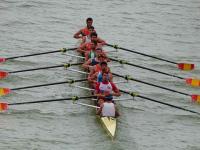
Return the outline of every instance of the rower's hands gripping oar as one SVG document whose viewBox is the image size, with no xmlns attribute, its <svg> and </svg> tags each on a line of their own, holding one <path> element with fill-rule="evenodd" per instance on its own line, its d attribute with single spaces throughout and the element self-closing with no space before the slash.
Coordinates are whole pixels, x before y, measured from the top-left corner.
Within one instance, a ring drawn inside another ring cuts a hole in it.
<svg viewBox="0 0 200 150">
<path fill-rule="evenodd" d="M 120 89 L 120 92 L 122 92 L 126 94 L 130 95 L 134 97 L 140 97 L 140 98 L 148 100 L 154 102 L 169 106 L 170 107 L 176 108 L 182 110 L 190 112 L 196 114 L 200 115 L 200 113 L 195 111 L 191 110 L 181 107 L 167 103 L 160 101 L 147 97 L 137 94 L 139 93 L 127 91 Z"/>
<path fill-rule="evenodd" d="M 167 73 L 156 70 L 142 66 L 131 63 L 127 61 L 113 58 L 109 58 L 110 60 L 115 61 L 121 64 L 125 64 L 131 66 L 132 66 L 143 69 L 147 70 L 161 74 L 166 75 L 168 76 L 177 78 L 185 81 L 185 83 L 190 85 L 194 87 L 199 87 L 200 85 L 200 81 L 199 79 L 187 78 L 182 77 Z"/>
<path fill-rule="evenodd" d="M 7 88 L 0 88 L 0 96 L 3 96 L 9 94 L 13 91 L 22 90 L 23 89 L 27 89 L 39 87 L 49 86 L 53 85 L 64 84 L 69 83 L 67 84 L 72 84 L 76 82 L 80 82 L 87 81 L 87 77 L 86 79 L 83 79 L 71 80 L 60 82 L 51 83 L 45 84 L 36 85 L 21 87 L 11 89 Z"/>
<path fill-rule="evenodd" d="M 72 101 L 76 100 L 76 101 L 80 99 L 83 99 L 94 98 L 94 96 L 86 96 L 82 97 L 74 96 L 73 97 L 65 98 L 54 99 L 44 100 L 32 101 L 22 102 L 12 103 L 0 102 L 0 111 L 5 111 L 7 110 L 9 106 L 24 105 L 30 104 L 41 103 L 53 102 L 64 101 L 71 100 L 69 101 L 73 100 Z"/>
<path fill-rule="evenodd" d="M 5 58 L 0 58 L 0 63 L 5 62 L 8 60 L 10 60 L 23 57 L 27 57 L 39 55 L 49 54 L 51 53 L 64 52 L 62 53 L 69 51 L 78 49 L 76 48 L 61 48 L 63 49 L 52 51 L 45 52 L 30 54 L 24 55 L 11 57 Z"/>
<path fill-rule="evenodd" d="M 172 64 L 176 64 L 179 69 L 181 70 L 188 71 L 193 70 L 195 66 L 194 64 L 186 63 L 179 63 L 168 60 L 154 56 L 146 54 L 136 51 L 128 49 L 121 47 L 117 46 L 119 45 L 105 44 L 108 46 L 112 47 L 116 49 L 119 49 L 133 53 L 134 53 L 145 56 L 153 58 L 159 60 L 167 62 Z"/>
<path fill-rule="evenodd" d="M 143 81 L 136 79 L 128 75 L 125 75 L 125 76 L 115 73 L 111 73 L 114 75 L 125 79 L 128 80 L 134 81 L 148 85 L 160 88 L 166 90 L 177 93 L 182 95 L 189 96 L 190 96 L 193 102 L 195 102 L 200 103 L 200 95 L 193 94 L 191 95 L 187 93 L 182 92 L 172 89 L 158 85 L 157 85 Z"/>
<path fill-rule="evenodd" d="M 83 63 L 75 63 L 69 64 L 71 63 L 67 63 L 65 64 L 57 65 L 44 67 L 36 68 L 22 70 L 14 71 L 7 72 L 3 71 L 0 70 L 0 79 L 6 78 L 9 74 L 12 74 L 21 72 L 25 72 L 38 70 L 49 69 L 53 68 L 57 68 L 61 67 L 68 68 L 72 66 L 80 65 Z"/>
</svg>

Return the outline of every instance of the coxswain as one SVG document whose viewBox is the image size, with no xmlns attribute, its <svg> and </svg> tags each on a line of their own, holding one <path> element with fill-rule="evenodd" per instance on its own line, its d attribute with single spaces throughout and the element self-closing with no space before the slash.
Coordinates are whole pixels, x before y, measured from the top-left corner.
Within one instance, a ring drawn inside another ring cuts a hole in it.
<svg viewBox="0 0 200 150">
<path fill-rule="evenodd" d="M 87 26 L 84 28 L 75 33 L 73 37 L 77 39 L 79 39 L 83 37 L 84 36 L 86 36 L 90 34 L 89 28 L 91 27 L 93 23 L 93 19 L 91 18 L 87 18 L 86 21 Z"/>
</svg>

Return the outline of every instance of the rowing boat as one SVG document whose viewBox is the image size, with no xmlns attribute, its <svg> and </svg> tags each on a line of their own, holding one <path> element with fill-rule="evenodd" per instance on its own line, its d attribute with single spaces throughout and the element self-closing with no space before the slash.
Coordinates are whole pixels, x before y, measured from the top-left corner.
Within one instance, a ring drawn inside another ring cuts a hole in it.
<svg viewBox="0 0 200 150">
<path fill-rule="evenodd" d="M 97 118 L 106 132 L 107 132 L 108 136 L 110 136 L 112 140 L 115 138 L 117 126 L 117 118 L 115 117 L 106 116 L 102 116 L 96 115 Z M 99 110 L 99 107 L 97 105 L 97 101 L 94 102 L 96 103 L 94 103 L 96 107 L 96 112 L 98 108 Z M 84 58 L 79 56 L 78 56 L 77 58 Z"/>
<path fill-rule="evenodd" d="M 113 117 L 107 117 L 97 116 L 99 119 L 103 127 L 107 132 L 108 134 L 111 138 L 112 139 L 114 139 L 117 127 L 117 118 Z"/>
</svg>

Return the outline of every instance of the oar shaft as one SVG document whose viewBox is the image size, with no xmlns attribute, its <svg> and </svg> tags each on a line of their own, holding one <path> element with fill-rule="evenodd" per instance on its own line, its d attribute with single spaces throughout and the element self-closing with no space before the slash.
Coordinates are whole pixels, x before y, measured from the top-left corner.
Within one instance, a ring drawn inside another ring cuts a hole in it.
<svg viewBox="0 0 200 150">
<path fill-rule="evenodd" d="M 72 80 L 60 82 L 50 83 L 46 84 L 42 84 L 38 85 L 28 86 L 16 88 L 11 89 L 12 91 L 17 90 L 26 89 L 40 87 L 54 85 L 63 84 L 67 83 L 71 83 L 78 82 L 87 81 L 87 79 L 80 79 L 78 80 Z"/>
<path fill-rule="evenodd" d="M 177 106 L 167 103 L 156 100 L 151 98 L 139 95 L 134 95 L 137 97 L 139 97 L 150 101 L 158 103 L 169 106 L 175 108 L 186 111 L 200 115 L 200 113 L 195 111 L 191 110 L 181 107 Z M 120 89 L 121 92 L 131 95 L 130 92 L 125 91 Z"/>
<path fill-rule="evenodd" d="M 69 48 L 71 49 L 59 50 L 51 51 L 38 53 L 32 54 L 23 55 L 19 56 L 9 57 L 5 59 L 8 60 L 24 57 L 28 57 L 32 56 L 41 55 L 47 54 L 60 52 L 64 52 L 72 50 L 75 50 L 77 48 Z"/>
<path fill-rule="evenodd" d="M 57 99 L 43 100 L 33 101 L 25 102 L 11 103 L 7 105 L 21 105 L 28 104 L 39 103 L 54 102 L 59 101 L 74 100 L 74 97 L 69 97 L 71 98 L 63 98 Z M 95 96 L 87 96 L 83 97 L 78 97 L 78 99 L 83 99 L 92 98 Z"/>
<path fill-rule="evenodd" d="M 196 113 L 196 114 L 200 115 L 200 113 L 195 111 L 191 110 L 181 107 L 177 106 L 167 103 L 163 102 L 153 99 L 143 96 L 139 95 L 136 97 L 138 97 L 148 100 L 162 104 L 175 108 L 187 111 L 192 113 Z"/>
<path fill-rule="evenodd" d="M 63 67 L 63 65 L 54 65 L 56 66 L 42 67 L 38 68 L 28 69 L 15 71 L 8 72 L 10 73 L 14 73 L 25 72 L 37 70 L 40 70 L 54 68 Z"/>
<path fill-rule="evenodd" d="M 120 47 L 117 47 L 117 49 L 119 49 L 130 52 L 145 56 L 150 57 L 155 59 L 160 60 L 174 64 L 178 64 L 176 62 L 170 61 L 165 59 L 150 55 L 136 51 L 124 48 Z M 113 46 L 115 45 L 108 44 L 107 43 L 108 46 L 116 48 Z"/>
<path fill-rule="evenodd" d="M 161 74 L 173 77 L 175 77 L 180 79 L 184 79 L 185 78 L 174 75 L 163 72 L 149 68 L 138 65 L 125 61 L 112 58 L 110 58 L 110 60 L 118 62 L 122 64 L 126 64 L 127 65 L 132 66 L 143 69 L 147 70 Z"/>
<path fill-rule="evenodd" d="M 135 79 L 131 77 L 127 79 L 126 76 L 121 75 L 114 73 L 112 73 L 112 74 L 125 79 L 134 81 L 142 83 L 148 85 L 156 87 L 167 90 L 173 92 L 188 96 L 192 96 L 191 95 L 183 92 L 178 91 L 165 87 L 157 85 L 143 81 L 136 79 Z"/>
<path fill-rule="evenodd" d="M 66 67 L 64 66 L 68 67 L 77 65 L 81 65 L 83 63 L 75 63 L 71 64 L 65 64 L 52 66 L 46 67 L 42 67 L 30 69 L 21 70 L 8 72 L 10 73 L 14 73 L 25 72 L 37 70 L 49 69 L 53 68 Z"/>
</svg>

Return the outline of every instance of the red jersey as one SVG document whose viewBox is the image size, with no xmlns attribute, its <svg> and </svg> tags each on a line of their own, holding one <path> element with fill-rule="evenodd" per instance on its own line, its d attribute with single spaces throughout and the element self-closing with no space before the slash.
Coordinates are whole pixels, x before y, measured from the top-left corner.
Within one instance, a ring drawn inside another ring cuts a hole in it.
<svg viewBox="0 0 200 150">
<path fill-rule="evenodd" d="M 83 36 L 86 36 L 90 34 L 90 32 L 88 28 L 86 27 L 82 29 L 81 28 L 81 32 Z"/>
</svg>

